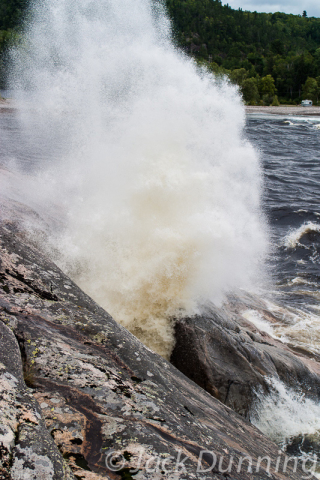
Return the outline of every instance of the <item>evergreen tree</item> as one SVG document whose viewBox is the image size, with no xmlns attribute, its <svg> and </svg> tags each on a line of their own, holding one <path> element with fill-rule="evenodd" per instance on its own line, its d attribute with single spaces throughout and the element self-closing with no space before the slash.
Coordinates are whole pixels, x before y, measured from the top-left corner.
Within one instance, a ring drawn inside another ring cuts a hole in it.
<svg viewBox="0 0 320 480">
<path fill-rule="evenodd" d="M 317 80 L 314 78 L 308 77 L 305 83 L 302 88 L 303 92 L 303 99 L 307 99 L 311 100 L 315 103 L 317 103 L 318 102 L 319 88 Z"/>
</svg>

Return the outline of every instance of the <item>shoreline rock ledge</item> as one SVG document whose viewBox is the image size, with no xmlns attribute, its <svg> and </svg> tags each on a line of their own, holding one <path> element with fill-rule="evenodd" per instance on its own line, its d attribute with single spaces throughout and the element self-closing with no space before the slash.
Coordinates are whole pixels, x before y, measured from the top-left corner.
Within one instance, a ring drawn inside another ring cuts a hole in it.
<svg viewBox="0 0 320 480">
<path fill-rule="evenodd" d="M 188 318 L 179 319 L 175 325 L 176 344 L 170 359 L 171 363 L 197 384 L 245 418 L 250 418 L 250 412 L 256 397 L 255 392 L 261 391 L 268 395 L 270 389 L 269 379 L 273 377 L 315 401 L 320 402 L 320 362 L 309 353 L 285 344 L 258 328 L 245 317 L 247 312 L 269 323 L 281 324 L 281 309 L 278 317 L 268 309 L 267 304 L 257 296 L 243 292 L 239 292 L 229 296 L 228 300 L 222 308 L 218 308 L 211 304 L 203 305 L 201 314 Z"/>
<path fill-rule="evenodd" d="M 1 480 L 124 479 L 199 479 L 268 480 L 300 479 L 307 475 L 300 465 L 294 472 L 294 464 L 289 462 L 284 473 L 276 464 L 279 454 L 278 447 L 246 420 L 197 385 L 171 364 L 149 350 L 85 294 L 53 263 L 27 239 L 20 222 L 21 218 L 34 215 L 22 204 L 12 203 L 2 210 L 0 229 L 0 474 Z M 269 457 L 271 461 L 270 474 L 266 462 L 261 457 Z M 231 470 L 226 472 L 230 460 L 234 461 Z M 10 211 L 10 219 L 3 213 Z M 252 469 L 247 467 L 252 459 Z M 213 467 L 214 455 L 217 461 Z"/>
</svg>

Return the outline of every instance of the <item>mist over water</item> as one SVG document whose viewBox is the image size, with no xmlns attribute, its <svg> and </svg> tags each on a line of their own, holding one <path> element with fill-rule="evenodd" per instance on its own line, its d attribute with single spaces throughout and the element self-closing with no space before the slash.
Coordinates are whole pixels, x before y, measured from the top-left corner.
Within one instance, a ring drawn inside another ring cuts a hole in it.
<svg viewBox="0 0 320 480">
<path fill-rule="evenodd" d="M 78 0 L 47 0 L 34 3 L 25 43 L 14 52 L 11 85 L 21 109 L 20 118 L 23 135 L 34 149 L 39 149 L 39 159 L 21 185 L 23 199 L 38 211 L 51 225 L 50 237 L 61 266 L 77 283 L 115 318 L 148 346 L 165 357 L 169 357 L 173 344 L 173 317 L 196 312 L 198 303 L 208 299 L 220 303 L 225 292 L 237 288 L 249 288 L 257 284 L 267 247 L 265 223 L 260 210 L 261 183 L 259 162 L 256 152 L 243 136 L 245 113 L 236 88 L 200 69 L 172 44 L 169 22 L 161 5 L 147 0 Z"/>
</svg>

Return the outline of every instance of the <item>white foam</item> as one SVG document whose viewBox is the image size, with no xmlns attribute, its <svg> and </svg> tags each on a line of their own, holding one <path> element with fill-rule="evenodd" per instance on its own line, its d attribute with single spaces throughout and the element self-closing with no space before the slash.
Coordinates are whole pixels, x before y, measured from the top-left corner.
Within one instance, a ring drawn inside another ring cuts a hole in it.
<svg viewBox="0 0 320 480">
<path fill-rule="evenodd" d="M 317 307 L 311 304 L 309 308 L 315 310 L 315 312 L 311 313 L 292 306 L 290 307 L 281 307 L 269 301 L 267 302 L 268 309 L 279 321 L 275 324 L 273 324 L 273 335 L 284 343 L 288 343 L 294 346 L 302 349 L 314 354 L 319 355 L 320 353 L 320 317 L 317 313 Z M 305 296 L 309 295 L 319 299 L 319 293 L 314 291 L 309 292 L 304 290 L 300 293 Z"/>
<path fill-rule="evenodd" d="M 320 234 L 320 225 L 312 222 L 308 222 L 302 225 L 297 229 L 290 231 L 284 240 L 284 244 L 286 248 L 295 248 L 299 243 L 299 242 L 304 235 L 311 232 L 319 232 Z"/>
<path fill-rule="evenodd" d="M 252 323 L 253 324 L 260 330 L 267 333 L 271 336 L 274 336 L 274 334 L 272 326 L 259 312 L 255 310 L 250 309 L 243 312 L 242 311 L 242 316 Z"/>
<path fill-rule="evenodd" d="M 270 393 L 266 395 L 261 392 L 257 392 L 257 399 L 251 417 L 251 422 L 266 435 L 279 445 L 284 446 L 289 443 L 291 439 L 300 435 L 320 433 L 320 403 L 307 398 L 302 394 L 286 386 L 278 379 L 273 377 L 266 380 L 270 387 Z"/>
</svg>

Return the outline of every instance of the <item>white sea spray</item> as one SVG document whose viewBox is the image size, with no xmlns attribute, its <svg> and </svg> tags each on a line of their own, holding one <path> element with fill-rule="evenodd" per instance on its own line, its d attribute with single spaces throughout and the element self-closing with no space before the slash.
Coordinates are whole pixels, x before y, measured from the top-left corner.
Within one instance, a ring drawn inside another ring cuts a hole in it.
<svg viewBox="0 0 320 480">
<path fill-rule="evenodd" d="M 204 69 L 199 68 L 173 45 L 169 22 L 161 5 L 147 0 L 81 0 L 74 2 L 63 0 L 34 2 L 25 42 L 13 52 L 12 85 L 15 89 L 17 101 L 21 106 L 21 121 L 25 137 L 50 152 L 35 177 L 24 180 L 21 190 L 24 199 L 54 226 L 50 237 L 60 264 L 82 288 L 147 345 L 168 358 L 174 342 L 172 320 L 182 314 L 196 312 L 198 298 L 221 302 L 225 292 L 241 287 L 249 288 L 257 284 L 267 246 L 265 222 L 260 209 L 261 181 L 259 160 L 255 151 L 244 138 L 245 112 L 236 88 L 223 79 L 217 80 Z"/>
</svg>

